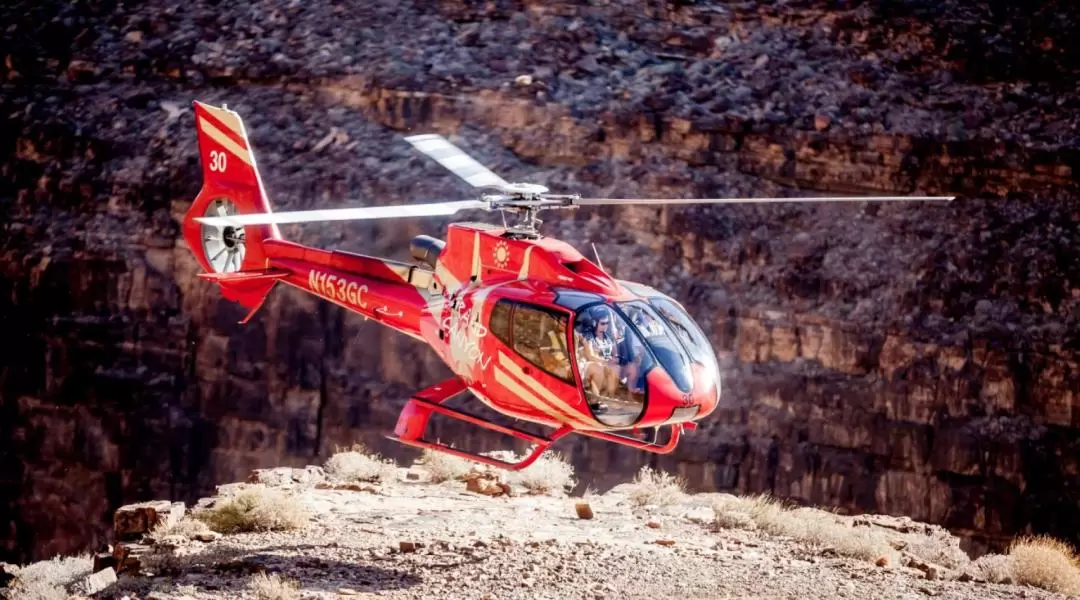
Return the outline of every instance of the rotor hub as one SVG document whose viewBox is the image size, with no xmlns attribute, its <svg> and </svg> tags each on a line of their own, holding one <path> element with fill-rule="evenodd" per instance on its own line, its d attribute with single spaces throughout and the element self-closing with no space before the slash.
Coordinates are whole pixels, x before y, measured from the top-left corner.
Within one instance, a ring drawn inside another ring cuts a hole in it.
<svg viewBox="0 0 1080 600">
<path fill-rule="evenodd" d="M 225 226 L 222 230 L 222 241 L 226 247 L 230 249 L 235 248 L 238 243 L 239 243 L 238 238 L 237 228 L 232 226 Z"/>
<path fill-rule="evenodd" d="M 526 198 L 534 198 L 548 192 L 550 189 L 543 185 L 527 183 L 511 183 L 500 187 L 503 192 L 516 196 Z"/>
</svg>

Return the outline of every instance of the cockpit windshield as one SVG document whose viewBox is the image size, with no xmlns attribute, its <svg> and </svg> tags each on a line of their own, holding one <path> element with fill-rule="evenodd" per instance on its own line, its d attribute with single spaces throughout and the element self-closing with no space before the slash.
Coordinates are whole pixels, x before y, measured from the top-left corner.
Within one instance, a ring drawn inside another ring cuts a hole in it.
<svg viewBox="0 0 1080 600">
<path fill-rule="evenodd" d="M 653 308 L 644 302 L 636 301 L 622 302 L 615 304 L 629 319 L 644 338 L 646 343 L 680 390 L 684 392 L 691 392 L 693 385 L 693 376 L 690 366 L 691 361 L 685 350 Z"/>
<path fill-rule="evenodd" d="M 646 300 L 633 300 L 611 304 L 595 303 L 584 307 L 577 312 L 574 329 L 575 353 L 585 394 L 597 419 L 609 426 L 629 425 L 637 421 L 643 411 L 646 398 L 646 374 L 657 366 L 665 371 L 682 392 L 691 392 L 694 385 L 693 362 L 702 365 L 707 375 L 719 386 L 719 369 L 712 346 L 704 334 L 680 305 L 661 295 L 652 295 Z"/>
<path fill-rule="evenodd" d="M 711 344 L 703 332 L 681 307 L 668 298 L 656 296 L 648 299 L 650 303 L 670 326 L 672 331 L 677 335 L 689 352 L 693 360 L 701 363 L 706 367 L 711 376 L 718 379 L 719 371 L 715 353 Z"/>
</svg>

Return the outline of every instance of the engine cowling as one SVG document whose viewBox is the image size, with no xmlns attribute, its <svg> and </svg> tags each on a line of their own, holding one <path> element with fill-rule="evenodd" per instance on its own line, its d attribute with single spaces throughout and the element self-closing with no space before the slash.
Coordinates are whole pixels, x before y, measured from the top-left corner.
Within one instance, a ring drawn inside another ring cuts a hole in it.
<svg viewBox="0 0 1080 600">
<path fill-rule="evenodd" d="M 426 235 L 418 235 L 410 242 L 410 252 L 413 259 L 428 266 L 433 269 L 436 267 L 437 260 L 446 244 L 445 241 Z"/>
</svg>

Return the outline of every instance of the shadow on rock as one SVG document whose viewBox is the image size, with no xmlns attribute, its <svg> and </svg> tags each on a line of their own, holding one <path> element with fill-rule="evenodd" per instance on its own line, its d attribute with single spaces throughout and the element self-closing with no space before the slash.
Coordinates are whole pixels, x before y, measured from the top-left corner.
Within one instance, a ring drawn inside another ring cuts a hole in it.
<svg viewBox="0 0 1080 600">
<path fill-rule="evenodd" d="M 384 559 L 357 558 L 353 561 L 322 556 L 333 550 L 324 546 L 310 545 L 283 545 L 273 547 L 245 549 L 231 547 L 210 549 L 191 555 L 172 555 L 159 562 L 154 573 L 166 577 L 135 575 L 122 577 L 120 582 L 100 597 L 117 598 L 133 592 L 141 596 L 153 592 L 164 593 L 175 592 L 178 586 L 191 586 L 227 597 L 234 597 L 249 586 L 252 576 L 261 573 L 298 581 L 302 590 L 335 592 L 342 588 L 347 588 L 363 593 L 409 588 L 423 582 L 419 576 L 401 569 L 375 566 L 367 563 Z"/>
</svg>

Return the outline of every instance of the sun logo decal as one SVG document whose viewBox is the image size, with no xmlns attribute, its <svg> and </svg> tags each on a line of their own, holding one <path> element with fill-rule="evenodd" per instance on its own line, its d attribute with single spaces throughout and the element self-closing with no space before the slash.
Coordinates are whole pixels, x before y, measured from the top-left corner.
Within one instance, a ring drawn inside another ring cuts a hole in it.
<svg viewBox="0 0 1080 600">
<path fill-rule="evenodd" d="M 510 252 L 507 243 L 504 241 L 499 241 L 494 250 L 494 257 L 495 265 L 499 268 L 506 268 L 509 261 Z"/>
</svg>

